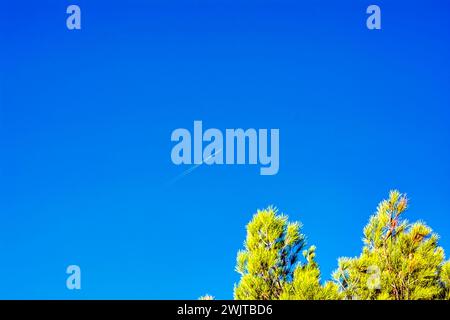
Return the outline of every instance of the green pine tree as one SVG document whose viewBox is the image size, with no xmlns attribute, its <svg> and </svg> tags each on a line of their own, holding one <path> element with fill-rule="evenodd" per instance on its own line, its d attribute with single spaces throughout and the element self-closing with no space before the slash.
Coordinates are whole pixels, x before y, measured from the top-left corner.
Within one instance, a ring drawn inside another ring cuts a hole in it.
<svg viewBox="0 0 450 320">
<path fill-rule="evenodd" d="M 306 262 L 300 263 L 300 253 L 306 244 L 305 237 L 301 232 L 301 224 L 297 222 L 289 223 L 286 215 L 278 215 L 276 209 L 270 207 L 265 210 L 259 211 L 255 214 L 252 220 L 247 226 L 247 237 L 244 244 L 245 249 L 238 252 L 236 271 L 241 274 L 241 279 L 234 291 L 235 299 L 240 300 L 313 299 L 334 299 L 338 297 L 337 285 L 330 283 L 326 284 L 324 288 L 320 283 L 320 272 L 317 264 L 314 259 L 315 255 L 315 246 L 303 251 Z"/>
<path fill-rule="evenodd" d="M 311 246 L 308 250 L 304 250 L 303 255 L 307 262 L 307 263 L 296 267 L 294 272 L 292 282 L 286 284 L 280 299 L 287 300 L 336 300 L 341 298 L 336 284 L 332 282 L 327 282 L 323 287 L 320 282 L 320 270 L 318 265 L 314 259 L 315 257 L 315 246 Z"/>
<path fill-rule="evenodd" d="M 442 292 L 442 296 L 441 298 L 446 300 L 450 300 L 450 261 L 448 261 L 442 266 L 441 273 L 441 281 L 443 289 Z"/>
<path fill-rule="evenodd" d="M 444 250 L 438 246 L 438 236 L 427 226 L 423 222 L 409 223 L 401 217 L 408 207 L 408 201 L 406 196 L 397 191 L 391 191 L 389 199 L 381 202 L 378 207 L 377 211 L 370 219 L 364 230 L 364 245 L 361 255 L 355 258 L 339 258 L 339 268 L 333 275 L 346 299 L 390 299 L 401 300 L 449 298 L 450 270 L 449 262 L 444 263 Z"/>
</svg>

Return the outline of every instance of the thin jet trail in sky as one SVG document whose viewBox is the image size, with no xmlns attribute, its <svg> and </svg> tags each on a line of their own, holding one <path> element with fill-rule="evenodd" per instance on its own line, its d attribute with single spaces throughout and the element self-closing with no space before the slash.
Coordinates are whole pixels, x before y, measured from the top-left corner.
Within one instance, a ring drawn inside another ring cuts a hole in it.
<svg viewBox="0 0 450 320">
<path fill-rule="evenodd" d="M 218 151 L 208 157 L 200 164 L 195 165 L 188 169 L 183 172 L 177 176 L 173 179 L 168 182 L 168 186 L 172 185 L 189 174 L 191 173 L 213 157 L 221 153 L 223 149 L 219 149 Z"/>
</svg>

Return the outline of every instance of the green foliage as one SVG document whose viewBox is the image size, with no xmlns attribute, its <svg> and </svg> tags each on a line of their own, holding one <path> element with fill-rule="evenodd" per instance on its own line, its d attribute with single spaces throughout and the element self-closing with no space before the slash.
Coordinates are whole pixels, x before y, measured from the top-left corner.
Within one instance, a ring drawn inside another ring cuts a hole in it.
<svg viewBox="0 0 450 320">
<path fill-rule="evenodd" d="M 450 261 L 447 261 L 442 267 L 441 272 L 441 276 L 442 294 L 441 298 L 446 300 L 450 300 Z"/>
<path fill-rule="evenodd" d="M 236 271 L 241 274 L 240 282 L 235 286 L 234 297 L 238 300 L 276 300 L 280 299 L 309 300 L 365 299 L 392 300 L 441 299 L 450 300 L 450 261 L 445 262 L 444 249 L 438 246 L 438 236 L 423 222 L 410 223 L 402 217 L 408 206 L 407 196 L 397 191 L 391 191 L 388 199 L 380 203 L 375 214 L 371 216 L 363 231 L 363 249 L 359 257 L 351 258 L 339 258 L 338 269 L 333 273 L 334 282 L 321 283 L 319 266 L 315 260 L 315 245 L 305 250 L 306 238 L 301 232 L 301 224 L 297 222 L 291 223 L 285 215 L 278 215 L 276 209 L 272 207 L 257 212 L 247 226 L 247 235 L 244 245 L 244 250 L 238 251 Z M 199 299 L 210 300 L 215 299 L 208 295 Z"/>
<path fill-rule="evenodd" d="M 241 279 L 234 291 L 235 299 L 240 300 L 313 299 L 337 298 L 337 286 L 330 283 L 323 288 L 320 283 L 320 271 L 314 259 L 315 253 L 315 246 L 303 251 L 306 262 L 302 264 L 299 260 L 301 251 L 305 245 L 305 237 L 300 231 L 301 227 L 300 223 L 290 223 L 285 215 L 278 215 L 276 209 L 270 207 L 265 210 L 257 212 L 247 227 L 247 237 L 244 244 L 245 249 L 238 252 L 236 271 L 241 274 Z"/>
<path fill-rule="evenodd" d="M 387 299 L 404 300 L 449 298 L 449 263 L 444 263 L 444 250 L 437 245 L 438 237 L 431 229 L 422 222 L 410 223 L 402 218 L 402 214 L 406 211 L 408 204 L 406 196 L 397 191 L 391 191 L 389 199 L 381 202 L 378 207 L 377 211 L 370 219 L 364 230 L 364 245 L 361 255 L 356 258 L 339 258 L 339 268 L 333 275 L 346 299 Z"/>
<path fill-rule="evenodd" d="M 308 263 L 296 267 L 294 272 L 292 282 L 286 284 L 282 294 L 281 294 L 280 299 L 287 300 L 334 300 L 341 298 L 338 291 L 338 287 L 335 283 L 327 282 L 323 287 L 320 282 L 320 271 L 318 265 L 314 259 L 315 257 L 315 246 L 311 246 L 308 250 L 304 250 L 303 254 Z"/>
</svg>

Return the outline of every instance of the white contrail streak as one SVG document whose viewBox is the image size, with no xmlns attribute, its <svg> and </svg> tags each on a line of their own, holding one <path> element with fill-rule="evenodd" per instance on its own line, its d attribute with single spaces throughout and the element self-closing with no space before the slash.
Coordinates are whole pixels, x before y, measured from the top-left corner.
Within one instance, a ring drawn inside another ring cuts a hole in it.
<svg viewBox="0 0 450 320">
<path fill-rule="evenodd" d="M 168 182 L 168 185 L 171 185 L 175 183 L 186 176 L 191 173 L 213 157 L 221 153 L 223 149 L 219 149 L 218 151 L 208 157 L 200 164 L 195 165 L 188 169 L 183 172 L 177 176 L 173 179 Z"/>
</svg>

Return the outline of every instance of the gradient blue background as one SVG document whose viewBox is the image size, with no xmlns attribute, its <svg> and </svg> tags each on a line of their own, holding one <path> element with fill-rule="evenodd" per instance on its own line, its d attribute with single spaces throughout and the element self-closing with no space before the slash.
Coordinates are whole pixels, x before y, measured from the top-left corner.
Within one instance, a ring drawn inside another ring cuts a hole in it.
<svg viewBox="0 0 450 320">
<path fill-rule="evenodd" d="M 316 244 L 324 281 L 329 278 L 339 256 L 356 256 L 361 250 L 362 227 L 391 188 L 398 188 L 411 197 L 409 220 L 424 219 L 442 238 L 440 244 L 450 253 L 450 129 L 448 124 L 450 113 L 450 5 L 448 1 L 380 1 L 208 0 L 48 1 L 0 1 L 0 298 L 56 298 L 195 299 L 206 292 L 223 299 L 232 297 L 233 285 L 240 278 L 234 270 L 236 253 L 245 239 L 245 226 L 256 210 L 273 204 L 292 219 L 302 221 L 309 244 Z M 188 168 L 171 164 L 171 131 L 179 127 L 192 128 L 193 120 L 203 120 L 205 128 L 281 128 L 280 173 L 275 176 L 260 176 L 258 166 L 222 166 L 202 167 L 173 184 L 167 183 Z M 382 31 L 369 31 L 366 27 L 366 7 L 374 2 L 382 8 Z M 82 267 L 82 291 L 67 291 L 65 269 L 71 263 Z M 66 7 L 74 2 L 82 9 L 82 31 L 66 30 Z"/>
</svg>

